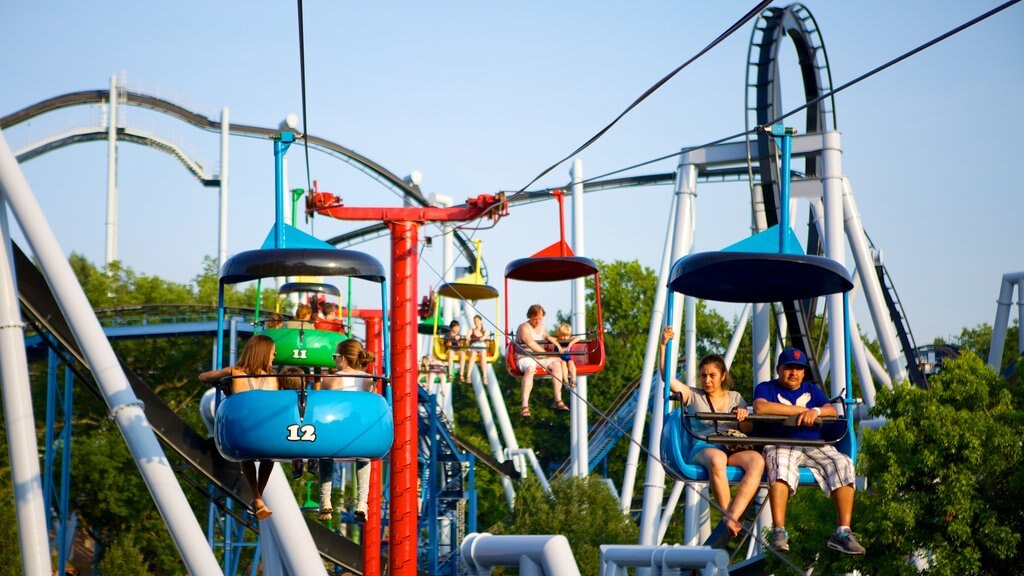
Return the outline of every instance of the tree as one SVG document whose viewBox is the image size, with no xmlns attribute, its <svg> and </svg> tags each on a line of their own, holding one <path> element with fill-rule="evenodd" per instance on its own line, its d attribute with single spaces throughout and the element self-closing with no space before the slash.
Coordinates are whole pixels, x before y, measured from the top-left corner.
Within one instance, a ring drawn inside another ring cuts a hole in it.
<svg viewBox="0 0 1024 576">
<path fill-rule="evenodd" d="M 868 478 L 868 490 L 858 493 L 853 524 L 868 552 L 865 557 L 851 558 L 824 551 L 824 542 L 834 524 L 830 503 L 814 490 L 801 489 L 789 507 L 787 527 L 791 534 L 791 559 L 805 566 L 815 563 L 815 573 L 833 573 L 858 569 L 867 574 L 889 575 L 919 573 L 908 561 L 915 554 L 929 559 L 929 575 L 994 575 L 1018 573 L 1024 556 L 1024 519 L 1020 512 L 1020 496 L 1024 491 L 1024 457 L 1020 441 L 1024 427 L 1024 412 L 1014 408 L 1022 393 L 990 370 L 977 355 L 968 351 L 955 360 L 946 361 L 944 371 L 930 379 L 931 390 L 922 390 L 905 383 L 878 392 L 872 415 L 884 417 L 887 423 L 877 430 L 864 432 L 859 472 Z"/>
<path fill-rule="evenodd" d="M 564 535 L 568 539 L 581 573 L 585 576 L 597 576 L 599 572 L 599 547 L 603 544 L 635 544 L 638 537 L 638 528 L 630 516 L 621 514 L 616 499 L 602 480 L 595 477 L 564 477 L 551 484 L 552 493 L 550 497 L 543 492 L 538 482 L 532 477 L 518 486 L 516 511 L 511 522 L 501 528 L 501 533 L 518 534 Z"/>
<path fill-rule="evenodd" d="M 100 574 L 115 574 L 123 576 L 146 576 L 153 573 L 146 569 L 147 564 L 141 550 L 135 545 L 133 534 L 125 533 L 115 538 L 103 552 L 97 567 Z"/>
</svg>

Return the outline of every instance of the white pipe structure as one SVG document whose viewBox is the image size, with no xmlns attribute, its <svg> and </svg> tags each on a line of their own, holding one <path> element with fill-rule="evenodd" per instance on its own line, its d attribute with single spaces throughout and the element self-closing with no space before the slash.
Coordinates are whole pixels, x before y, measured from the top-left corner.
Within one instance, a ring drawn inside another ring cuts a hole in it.
<svg viewBox="0 0 1024 576">
<path fill-rule="evenodd" d="M 587 383 L 587 376 L 577 377 L 575 390 L 569 390 L 571 407 L 570 420 L 571 429 L 570 442 L 573 448 L 571 461 L 573 474 L 578 477 L 588 476 L 589 466 Z M 584 191 L 582 161 L 574 158 L 570 175 L 572 180 L 573 230 L 573 251 L 576 256 L 584 256 Z M 582 334 L 586 332 L 585 278 L 581 277 L 573 280 L 573 302 L 572 329 L 574 334 Z"/>
<path fill-rule="evenodd" d="M 15 267 L 7 217 L 4 187 L 0 186 L 0 278 L 0 376 L 16 516 L 23 573 L 30 576 L 48 576 L 52 571 L 46 520 L 49 506 L 44 497 L 41 482 L 40 463 L 25 345 L 24 325 L 21 320 L 15 274 Z"/>
<path fill-rule="evenodd" d="M 221 137 L 220 160 L 219 191 L 219 221 L 218 244 L 218 267 L 222 268 L 227 259 L 228 219 L 229 164 L 229 143 L 230 129 L 229 108 L 223 107 L 221 115 Z"/>
<path fill-rule="evenodd" d="M 261 547 L 275 547 L 289 574 L 300 575 L 326 575 L 325 567 L 309 529 L 305 529 L 305 521 L 289 482 L 279 464 L 274 463 L 274 468 L 263 494 L 264 499 L 274 514 L 261 523 Z"/>
<path fill-rule="evenodd" d="M 674 512 L 682 495 L 686 483 L 678 480 L 675 482 L 661 514 L 656 540 L 657 544 L 661 544 L 663 541 Z"/>
<path fill-rule="evenodd" d="M 509 456 L 514 457 L 525 457 L 536 475 L 539 482 L 545 494 L 551 496 L 551 490 L 549 482 L 545 476 L 537 458 L 533 450 L 529 448 L 508 449 Z"/>
<path fill-rule="evenodd" d="M 1018 354 L 1024 353 L 1024 296 L 1024 271 L 1004 274 L 1002 278 L 999 297 L 997 301 L 997 311 L 994 324 L 988 360 L 988 366 L 997 373 L 1001 370 L 1001 364 L 1009 320 L 1009 315 L 1014 286 L 1017 285 L 1019 319 L 1018 320 Z"/>
<path fill-rule="evenodd" d="M 504 452 L 496 430 L 490 404 L 488 400 L 488 396 L 480 379 L 473 374 L 471 381 L 478 405 L 484 430 L 493 456 L 500 462 L 505 462 Z M 509 478 L 503 475 L 498 475 L 505 494 L 509 510 L 514 510 L 515 496 L 514 488 Z M 492 372 L 489 382 L 497 382 Z"/>
<path fill-rule="evenodd" d="M 866 348 L 860 334 L 859 326 L 856 321 L 853 306 L 864 282 L 871 280 L 860 273 L 860 266 L 856 264 L 852 274 L 853 287 L 848 294 L 849 306 L 847 321 L 850 327 L 851 341 L 850 351 L 853 363 L 858 375 L 865 405 L 869 408 L 874 407 L 875 388 L 871 373 L 866 356 L 871 353 Z M 823 204 L 820 199 L 813 199 L 810 203 L 811 212 L 814 217 L 814 224 L 820 237 L 824 235 L 822 216 L 824 212 Z M 846 221 L 847 232 L 850 232 L 851 225 L 849 217 Z M 824 360 L 828 355 L 828 349 L 823 355 L 823 366 L 829 365 Z M 822 368 L 823 380 L 828 368 Z M 856 226 L 860 226 L 859 217 L 856 221 Z M 877 281 L 877 277 L 872 267 L 872 273 Z M 895 365 L 900 366 L 898 360 Z M 844 183 L 849 182 L 844 178 Z M 862 228 L 860 232 L 863 237 Z"/>
<path fill-rule="evenodd" d="M 640 525 L 639 544 L 648 545 L 654 544 L 663 499 L 665 471 L 661 463 L 660 439 L 664 421 L 664 387 L 669 385 L 670 381 L 660 382 L 655 388 L 655 399 L 652 412 L 648 448 L 648 455 L 642 513 Z M 672 239 L 671 263 L 689 253 L 692 247 L 693 229 L 692 227 L 697 173 L 697 166 L 690 162 L 688 153 L 681 156 L 677 179 L 677 197 L 675 234 Z M 665 371 L 669 379 L 676 369 L 677 337 L 666 352 Z M 670 319 L 672 326 L 678 328 L 683 306 L 675 306 Z M 644 404 L 645 396 L 641 396 L 638 405 L 638 411 Z M 660 335 L 655 334 L 654 338 L 660 341 Z"/>
<path fill-rule="evenodd" d="M 751 324 L 752 338 L 752 363 L 753 383 L 758 383 L 769 380 L 772 376 L 772 360 L 770 356 L 770 305 L 762 303 L 753 304 Z M 763 199 L 763 187 L 759 184 L 755 184 L 751 189 L 752 216 L 751 221 L 751 236 L 767 229 L 767 224 Z"/>
<path fill-rule="evenodd" d="M 105 229 L 106 234 L 105 263 L 108 265 L 117 259 L 117 229 L 118 207 L 117 180 L 117 122 L 118 80 L 116 75 L 111 76 L 108 102 L 107 129 L 108 150 L 107 167 L 107 207 Z"/>
<path fill-rule="evenodd" d="M 487 375 L 486 389 L 496 417 L 500 433 L 504 440 L 504 444 L 507 448 L 512 450 L 520 448 L 515 432 L 510 420 L 508 410 L 492 363 L 484 363 Z M 526 463 L 522 457 L 516 457 L 514 460 L 517 470 L 525 471 Z"/>
<path fill-rule="evenodd" d="M 721 576 L 728 575 L 729 555 L 725 550 L 703 547 L 624 545 L 601 545 L 600 550 L 600 576 L 628 576 L 627 568 L 647 568 L 652 576 L 674 576 L 680 574 L 680 570 L 697 571 L 702 576 Z"/>
<path fill-rule="evenodd" d="M 111 417 L 117 424 L 179 552 L 190 574 L 222 574 L 221 569 L 160 445 L 147 419 L 141 403 L 135 395 L 88 301 L 40 208 L 4 136 L 0 131 L 0 186 L 46 278 L 109 408 Z"/>
<path fill-rule="evenodd" d="M 638 398 L 637 408 L 631 431 L 631 441 L 628 446 L 627 461 L 625 468 L 620 500 L 620 509 L 625 513 L 629 512 L 633 496 L 635 480 L 638 468 L 639 452 L 642 445 L 647 411 L 647 400 L 651 394 L 652 377 L 655 371 L 656 359 L 659 344 L 667 291 L 667 285 L 671 263 L 671 240 L 674 236 L 675 220 L 670 217 L 667 226 L 662 259 L 659 271 L 659 279 L 656 289 L 648 331 L 647 346 L 645 352 L 640 379 L 637 390 Z M 678 201 L 678 195 L 673 195 L 668 214 L 674 214 Z"/>
<path fill-rule="evenodd" d="M 445 222 L 440 225 L 443 239 L 442 250 L 443 279 L 447 284 L 455 279 L 454 262 L 454 229 L 451 223 Z M 457 315 L 457 304 L 455 300 L 446 298 L 444 307 L 441 312 L 442 319 L 446 326 Z M 454 200 L 451 196 L 436 194 L 431 194 L 431 203 L 436 206 L 443 207 L 450 207 L 454 204 Z"/>
<path fill-rule="evenodd" d="M 857 268 L 878 340 L 891 380 L 899 382 L 906 379 L 906 372 L 901 363 L 899 350 L 893 325 L 888 316 L 888 310 L 884 300 L 882 285 L 875 268 L 874 262 L 862 224 L 860 214 L 855 202 L 849 179 L 844 177 L 841 181 L 842 187 L 842 211 L 845 215 L 844 224 L 845 230 Z"/>
<path fill-rule="evenodd" d="M 580 576 L 579 569 L 567 539 L 560 535 L 494 535 L 485 532 L 468 534 L 461 545 L 461 560 L 468 576 L 489 576 L 493 568 L 503 566 L 518 566 L 520 576 Z"/>
<path fill-rule="evenodd" d="M 725 367 L 729 369 L 734 359 L 742 340 L 742 337 L 745 332 L 746 326 L 750 318 L 752 305 L 748 303 L 743 307 L 724 357 Z"/>
<path fill-rule="evenodd" d="M 822 160 L 823 174 L 821 178 L 823 191 L 825 255 L 845 267 L 845 245 L 843 241 L 843 202 L 842 151 L 840 145 L 840 137 L 838 132 L 823 133 Z M 829 340 L 829 347 L 833 361 L 831 369 L 831 395 L 835 396 L 846 387 L 846 377 L 848 368 L 846 364 L 845 349 L 846 318 L 842 294 L 831 294 L 826 297 L 829 325 L 829 334 L 833 335 Z"/>
</svg>

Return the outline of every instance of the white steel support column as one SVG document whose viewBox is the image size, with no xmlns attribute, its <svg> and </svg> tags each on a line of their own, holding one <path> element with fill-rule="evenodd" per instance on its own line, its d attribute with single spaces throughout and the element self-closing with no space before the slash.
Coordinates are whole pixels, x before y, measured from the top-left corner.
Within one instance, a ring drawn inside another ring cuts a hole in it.
<svg viewBox="0 0 1024 576">
<path fill-rule="evenodd" d="M 637 391 L 638 397 L 636 412 L 632 426 L 620 499 L 620 508 L 625 513 L 629 512 L 633 496 L 638 464 L 640 447 L 642 443 L 647 414 L 647 399 L 651 397 L 652 378 L 655 371 L 657 353 L 659 345 L 665 307 L 668 277 L 670 272 L 672 245 L 675 229 L 675 218 L 669 217 L 663 252 L 648 331 L 648 335 L 643 364 Z M 674 194 L 669 209 L 670 216 L 677 210 L 678 195 Z"/>
<path fill-rule="evenodd" d="M 571 410 L 571 443 L 575 448 L 572 455 L 572 468 L 574 476 L 583 477 L 589 473 L 587 385 L 587 378 L 582 376 L 577 379 L 575 391 L 570 390 Z M 584 256 L 584 191 L 582 161 L 574 158 L 570 174 L 572 181 L 573 251 L 576 256 Z M 586 333 L 585 277 L 573 280 L 573 334 L 582 334 Z"/>
<path fill-rule="evenodd" d="M 446 283 L 455 280 L 454 265 L 454 241 L 453 224 L 445 222 L 440 224 L 443 236 L 442 253 L 443 279 Z M 457 312 L 457 304 L 453 299 L 445 298 L 445 304 L 441 312 L 442 319 L 446 326 L 453 320 Z M 443 207 L 451 207 L 454 203 L 453 197 L 437 194 L 432 194 L 432 205 Z"/>
<path fill-rule="evenodd" d="M 1016 284 L 1018 294 L 1019 332 L 1018 353 L 1024 350 L 1024 308 L 1021 304 L 1024 300 L 1024 292 L 1022 288 L 1024 280 L 1024 272 L 1004 274 L 1001 281 L 999 297 L 997 301 L 997 311 L 993 329 L 988 360 L 988 366 L 998 373 L 1001 368 L 1001 364 L 1009 320 L 1009 316 L 1014 287 Z"/>
<path fill-rule="evenodd" d="M 223 266 L 227 259 L 228 215 L 229 169 L 229 138 L 230 130 L 229 109 L 224 107 L 221 114 L 221 135 L 219 191 L 219 226 L 218 249 L 218 264 L 219 268 Z"/>
<path fill-rule="evenodd" d="M 222 574 L 221 570 L 185 495 L 151 426 L 141 403 L 135 395 L 94 313 L 37 201 L 33 195 L 5 138 L 0 132 L 0 185 L 14 214 L 71 329 L 97 382 L 110 411 L 110 417 L 118 426 L 146 484 L 190 574 Z"/>
<path fill-rule="evenodd" d="M 753 304 L 751 323 L 752 341 L 752 370 L 755 384 L 772 379 L 773 361 L 771 357 L 770 324 L 770 305 L 763 303 Z M 759 184 L 755 184 L 751 189 L 752 216 L 751 221 L 751 234 L 754 235 L 766 229 L 767 225 L 763 199 L 763 187 Z"/>
<path fill-rule="evenodd" d="M 850 307 L 847 321 L 850 327 L 851 339 L 851 357 L 859 378 L 865 405 L 869 408 L 874 406 L 875 389 L 867 357 L 871 353 L 866 348 L 860 334 L 859 328 L 853 308 L 855 302 L 864 278 L 859 272 L 859 265 L 853 270 L 852 279 L 854 285 L 849 294 L 849 301 Z M 820 237 L 824 236 L 823 216 L 824 212 L 823 204 L 820 199 L 811 199 L 810 205 L 815 227 Z M 825 360 L 828 355 L 828 350 L 826 350 L 821 360 L 820 366 L 823 380 L 828 370 Z M 844 177 L 844 183 L 848 181 Z"/>
<path fill-rule="evenodd" d="M 107 207 L 105 228 L 106 232 L 105 264 L 109 264 L 118 259 L 117 248 L 117 230 L 118 208 L 117 179 L 117 123 L 118 89 L 118 80 L 116 75 L 111 77 L 108 103 L 107 128 L 108 151 L 107 172 Z"/>
<path fill-rule="evenodd" d="M 23 574 L 30 576 L 49 576 L 52 572 L 46 517 L 48 507 L 43 495 L 36 433 L 25 345 L 24 325 L 21 320 L 15 274 L 15 267 L 9 231 L 4 186 L 0 184 L 0 376 L 10 465 Z"/>
<path fill-rule="evenodd" d="M 901 356 L 882 290 L 882 286 L 877 274 L 872 256 L 848 178 L 842 178 L 844 223 L 846 232 L 869 310 L 886 366 L 891 379 L 895 381 L 906 380 L 906 373 L 900 361 Z"/>
<path fill-rule="evenodd" d="M 647 465 L 642 515 L 640 525 L 640 544 L 653 545 L 660 520 L 661 505 L 663 500 L 665 471 L 661 463 L 660 439 L 664 420 L 664 386 L 669 386 L 667 381 L 654 388 L 656 394 L 652 412 L 648 446 L 649 454 Z M 675 232 L 672 244 L 671 263 L 686 255 L 692 245 L 693 229 L 692 225 L 697 173 L 697 166 L 689 162 L 689 154 L 681 156 L 677 179 L 677 200 Z M 676 365 L 675 351 L 677 343 L 673 342 L 666 353 L 665 372 L 668 378 L 675 373 Z M 678 330 L 682 306 L 677 304 L 674 308 L 671 320 L 672 325 Z M 645 397 L 641 396 L 637 406 L 643 406 Z M 654 338 L 660 341 L 660 336 L 656 334 Z M 677 302 L 683 298 L 676 298 Z"/>
<path fill-rule="evenodd" d="M 822 179 L 824 212 L 825 246 L 826 256 L 845 266 L 845 244 L 843 240 L 843 198 L 842 153 L 840 145 L 840 136 L 838 132 L 824 133 L 822 157 L 823 173 Z M 826 297 L 829 326 L 829 348 L 832 360 L 831 375 L 831 395 L 835 396 L 846 387 L 846 379 L 847 369 L 845 351 L 845 338 L 846 322 L 842 294 L 831 294 Z"/>
</svg>

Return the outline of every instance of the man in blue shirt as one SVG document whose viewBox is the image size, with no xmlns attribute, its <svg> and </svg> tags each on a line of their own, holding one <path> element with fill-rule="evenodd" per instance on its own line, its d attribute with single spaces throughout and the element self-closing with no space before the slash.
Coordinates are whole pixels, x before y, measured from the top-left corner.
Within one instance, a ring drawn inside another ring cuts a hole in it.
<svg viewBox="0 0 1024 576">
<path fill-rule="evenodd" d="M 764 452 L 773 525 L 771 546 L 779 550 L 789 550 L 788 535 L 785 529 L 786 505 L 799 484 L 799 467 L 804 466 L 810 468 L 821 489 L 835 501 L 837 516 L 837 528 L 828 541 L 829 548 L 848 554 L 861 555 L 865 552 L 850 529 L 854 499 L 854 469 L 851 459 L 831 445 L 820 446 L 766 446 Z M 837 416 L 837 412 L 817 385 L 804 381 L 807 366 L 806 353 L 794 348 L 788 348 L 780 354 L 776 369 L 779 378 L 758 385 L 755 389 L 753 406 L 756 414 L 794 416 L 795 426 L 773 425 L 764 430 L 764 434 L 771 437 L 815 440 L 821 439 L 820 430 L 814 424 L 820 416 Z"/>
</svg>

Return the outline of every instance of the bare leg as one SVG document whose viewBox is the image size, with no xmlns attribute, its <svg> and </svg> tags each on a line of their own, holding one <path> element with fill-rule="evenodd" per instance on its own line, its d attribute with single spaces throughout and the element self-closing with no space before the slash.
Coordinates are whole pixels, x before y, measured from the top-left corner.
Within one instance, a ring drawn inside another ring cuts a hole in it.
<svg viewBox="0 0 1024 576">
<path fill-rule="evenodd" d="M 262 498 L 262 489 L 265 482 L 261 485 L 257 476 L 256 463 L 253 461 L 244 461 L 240 465 L 243 476 L 253 496 L 252 507 L 257 519 L 261 520 L 269 516 L 271 512 L 265 505 Z M 270 466 L 264 465 L 260 467 L 271 470 Z"/>
<path fill-rule="evenodd" d="M 476 350 L 471 350 L 469 353 L 468 365 L 467 367 L 465 380 L 469 380 L 469 376 L 472 372 L 477 360 L 478 355 Z"/>
<path fill-rule="evenodd" d="M 790 487 L 783 480 L 777 480 L 769 489 L 769 501 L 771 509 L 772 520 L 774 528 L 784 528 L 785 524 L 786 510 L 789 494 Z"/>
<path fill-rule="evenodd" d="M 534 377 L 536 370 L 536 366 L 531 366 L 525 370 L 522 379 L 522 399 L 521 406 L 524 408 L 528 408 L 529 404 L 529 398 L 532 390 Z"/>
<path fill-rule="evenodd" d="M 461 379 L 464 381 L 468 380 L 466 368 L 467 357 L 465 351 L 460 351 L 459 355 L 460 365 L 460 371 Z"/>
<path fill-rule="evenodd" d="M 257 480 L 259 491 L 261 496 L 268 482 L 274 467 L 274 460 L 259 460 L 259 466 Z"/>
<path fill-rule="evenodd" d="M 731 497 L 728 480 L 726 475 L 727 455 L 724 451 L 716 448 L 707 448 L 698 453 L 694 459 L 695 463 L 699 464 L 709 471 L 709 483 L 716 500 L 723 511 L 728 511 L 731 501 Z"/>
<path fill-rule="evenodd" d="M 562 384 L 564 376 L 561 366 L 561 362 L 551 362 L 548 367 L 552 380 L 554 399 L 555 403 L 562 402 Z"/>
<path fill-rule="evenodd" d="M 571 384 L 575 386 L 577 379 L 577 369 L 575 361 L 568 361 L 567 364 L 567 368 Z"/>
<path fill-rule="evenodd" d="M 728 457 L 728 463 L 744 469 L 744 476 L 739 485 L 732 503 L 728 508 L 730 518 L 728 524 L 730 530 L 734 536 L 739 534 L 743 527 L 735 520 L 741 517 L 756 493 L 759 487 L 764 467 L 764 459 L 758 452 L 751 450 L 734 453 Z"/>
<path fill-rule="evenodd" d="M 835 501 L 837 516 L 837 526 L 850 526 L 852 521 L 852 512 L 854 501 L 854 495 L 855 491 L 853 486 L 848 485 L 836 489 L 831 493 Z"/>
</svg>

